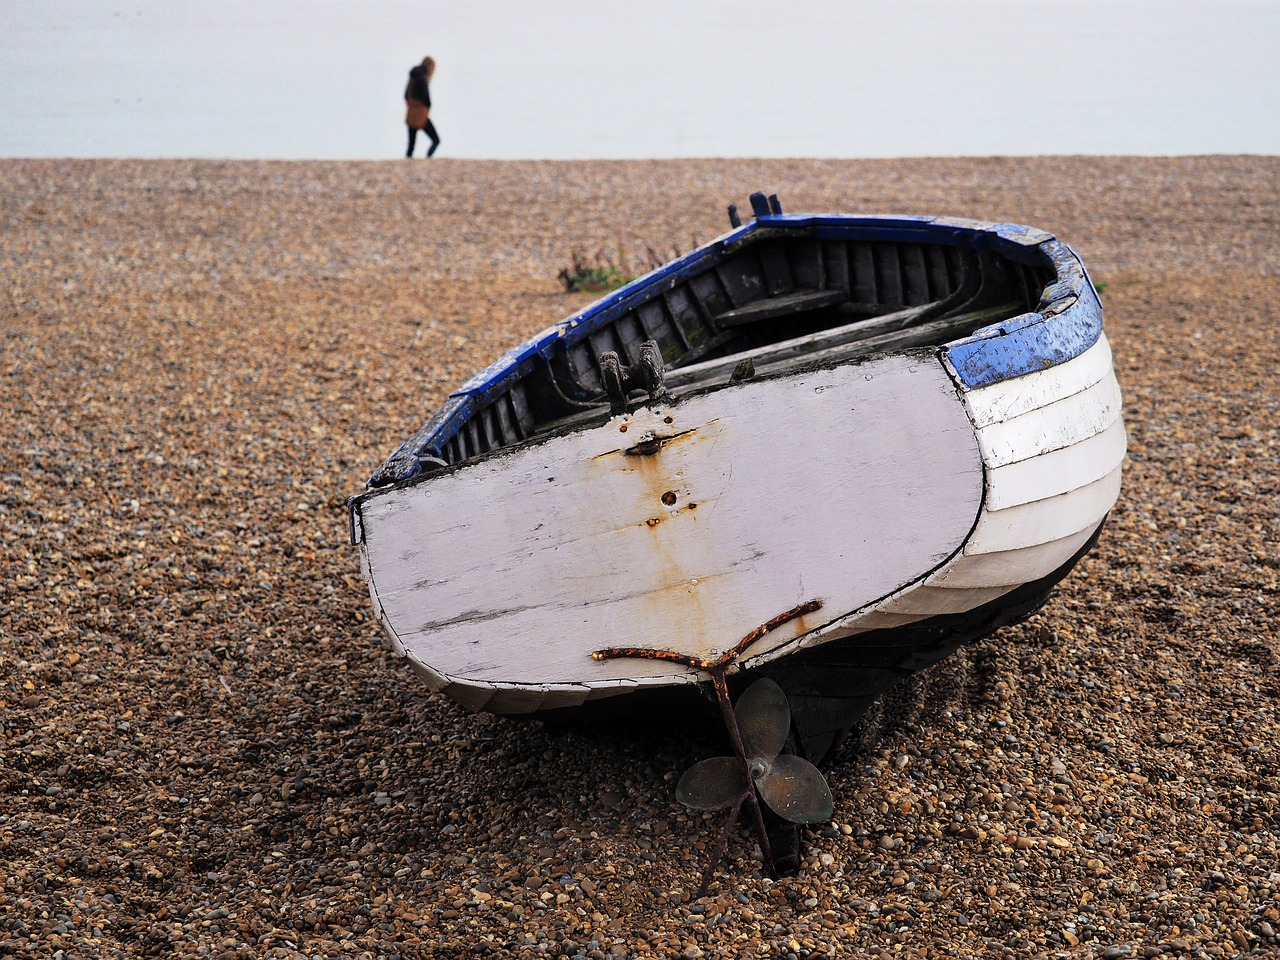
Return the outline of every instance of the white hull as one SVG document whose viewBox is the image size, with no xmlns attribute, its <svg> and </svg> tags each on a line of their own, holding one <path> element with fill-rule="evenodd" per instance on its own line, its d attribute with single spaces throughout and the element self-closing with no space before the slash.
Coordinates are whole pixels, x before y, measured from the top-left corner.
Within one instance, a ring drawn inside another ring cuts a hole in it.
<svg viewBox="0 0 1280 960">
<path fill-rule="evenodd" d="M 821 600 L 820 610 L 786 624 L 752 647 L 748 667 L 802 648 L 975 608 L 1053 572 L 1077 552 L 1105 517 L 1118 494 L 1125 439 L 1108 343 L 1105 336 L 1066 363 L 976 389 L 965 389 L 936 350 L 913 351 L 741 383 L 659 404 L 467 463 L 420 483 L 387 489 L 361 503 L 358 536 L 374 606 L 392 642 L 436 689 L 474 708 L 513 714 L 577 705 L 642 686 L 696 683 L 697 673 L 669 662 L 636 659 L 593 661 L 591 653 L 606 647 L 647 647 L 712 658 L 760 624 L 808 600 Z"/>
</svg>

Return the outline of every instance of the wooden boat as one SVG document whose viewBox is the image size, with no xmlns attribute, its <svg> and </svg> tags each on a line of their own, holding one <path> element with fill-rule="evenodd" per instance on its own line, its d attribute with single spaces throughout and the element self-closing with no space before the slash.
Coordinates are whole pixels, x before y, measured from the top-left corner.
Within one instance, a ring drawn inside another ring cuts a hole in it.
<svg viewBox="0 0 1280 960">
<path fill-rule="evenodd" d="M 730 207 L 731 232 L 621 288 L 513 350 L 459 388 L 419 432 L 400 446 L 350 502 L 352 542 L 359 545 L 374 607 L 391 642 L 435 689 L 474 709 L 546 718 L 577 711 L 663 710 L 688 698 L 709 664 L 761 627 L 730 670 L 736 679 L 770 676 L 787 691 L 802 751 L 818 758 L 882 691 L 906 675 L 1035 610 L 1094 542 L 1118 493 L 1126 440 L 1100 303 L 1077 255 L 1047 232 L 1023 226 L 934 217 L 783 214 L 776 198 L 755 194 L 747 224 Z M 675 657 L 601 655 L 606 648 L 674 652 Z"/>
</svg>

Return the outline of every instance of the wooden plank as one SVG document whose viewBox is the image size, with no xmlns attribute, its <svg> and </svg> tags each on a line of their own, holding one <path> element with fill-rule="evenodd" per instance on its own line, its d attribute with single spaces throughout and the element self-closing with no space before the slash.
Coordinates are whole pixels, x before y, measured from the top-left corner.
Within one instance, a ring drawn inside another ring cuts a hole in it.
<svg viewBox="0 0 1280 960">
<path fill-rule="evenodd" d="M 1077 394 L 1113 375 L 1111 350 L 1105 336 L 1101 336 L 1095 345 L 1079 356 L 1059 365 L 970 391 L 967 398 L 975 425 L 981 428 L 1013 419 L 1025 413 Z"/>
<path fill-rule="evenodd" d="M 723 313 L 713 318 L 713 323 L 720 327 L 734 327 L 789 315 L 808 310 L 814 310 L 840 303 L 847 299 L 841 290 L 798 290 L 792 292 L 759 300 Z"/>
<path fill-rule="evenodd" d="M 508 394 L 504 394 L 495 398 L 493 405 L 502 437 L 502 445 L 506 446 L 519 441 L 523 437 L 513 415 L 513 408 Z"/>
<path fill-rule="evenodd" d="M 491 405 L 478 410 L 476 419 L 478 423 L 482 449 L 486 451 L 499 448 L 504 445 L 504 441 L 497 409 Z"/>
<path fill-rule="evenodd" d="M 1086 529 L 1092 530 L 1112 508 L 1119 494 L 1121 470 L 1118 466 L 1101 480 L 1058 496 L 1002 510 L 984 513 L 966 547 L 971 553 L 989 553 L 1023 548 L 1062 539 Z"/>
<path fill-rule="evenodd" d="M 850 241 L 847 246 L 850 263 L 849 272 L 851 279 L 851 299 L 856 301 L 880 304 L 886 304 L 886 300 L 882 295 L 879 284 L 874 255 L 876 244 L 865 241 Z"/>
<path fill-rule="evenodd" d="M 705 319 L 733 308 L 734 304 L 727 292 L 723 283 L 716 272 L 714 270 L 689 278 L 688 287 Z"/>
<path fill-rule="evenodd" d="M 663 293 L 659 299 L 660 305 L 665 308 L 665 315 L 670 317 L 670 332 L 658 339 L 665 357 L 669 352 L 682 354 L 689 349 L 690 343 L 685 330 L 695 329 L 703 325 L 704 321 L 688 285 L 680 285 Z M 647 304 L 637 309 L 643 317 Z M 654 325 L 650 322 L 647 326 L 653 329 Z M 661 316 L 663 312 L 659 311 L 655 316 Z"/>
<path fill-rule="evenodd" d="M 511 715 L 534 712 L 544 707 L 549 692 L 546 686 L 524 687 L 497 686 L 491 698 L 483 705 L 486 711 L 502 714 Z M 585 696 L 579 695 L 578 702 L 585 700 Z"/>
<path fill-rule="evenodd" d="M 577 706 L 585 702 L 591 695 L 591 688 L 581 685 L 548 685 L 540 700 L 538 709 L 543 710 L 557 709 Z M 527 709 L 519 712 L 533 712 Z"/>
<path fill-rule="evenodd" d="M 1093 528 L 1089 527 L 1062 538 L 1018 549 L 986 553 L 970 552 L 973 545 L 967 546 L 964 554 L 944 570 L 929 581 L 931 585 L 942 587 L 969 588 L 999 587 L 1012 588 L 1037 577 L 1046 575 L 1059 567 L 1073 556 L 1092 534 Z"/>
<path fill-rule="evenodd" d="M 878 612 L 882 613 L 918 616 L 922 618 L 932 616 L 965 612 L 975 608 L 1008 592 L 1008 587 L 1004 585 L 978 588 L 942 587 L 925 584 L 892 599 L 879 607 Z"/>
<path fill-rule="evenodd" d="M 771 297 L 789 293 L 794 289 L 795 284 L 786 250 L 782 242 L 771 242 L 767 241 L 759 245 L 758 250 L 766 290 Z"/>
<path fill-rule="evenodd" d="M 1120 465 L 1125 456 L 1127 440 L 1123 422 L 1118 418 L 1104 431 L 1070 446 L 998 468 L 988 472 L 987 510 L 1000 510 L 1066 493 L 1096 481 L 1109 474 Z"/>
<path fill-rule="evenodd" d="M 1008 307 L 995 307 L 988 309 L 934 320 L 870 337 L 861 337 L 847 343 L 816 350 L 801 357 L 783 358 L 771 363 L 757 363 L 757 372 L 781 370 L 797 362 L 808 364 L 834 362 L 878 353 L 904 350 L 911 347 L 937 345 L 964 334 L 976 326 L 990 322 L 1008 313 Z"/>
<path fill-rule="evenodd" d="M 748 247 L 730 259 L 716 263 L 711 271 L 717 277 L 733 307 L 740 306 L 769 295 L 770 291 L 764 279 L 764 269 L 761 263 L 758 248 Z"/>
<path fill-rule="evenodd" d="M 467 708 L 476 711 L 484 710 L 497 693 L 497 689 L 493 684 L 475 683 L 451 683 L 440 691 L 443 695 L 448 696 Z"/>
<path fill-rule="evenodd" d="M 435 671 L 407 655 L 404 651 L 399 649 L 393 635 L 388 634 L 391 644 L 411 667 L 416 675 L 422 680 L 429 691 L 436 693 L 444 691 L 449 685 L 450 681 Z"/>
<path fill-rule="evenodd" d="M 827 282 L 823 251 L 824 244 L 814 238 L 806 237 L 792 240 L 787 245 L 786 249 L 790 262 L 794 283 L 797 288 L 812 289 L 832 289 L 837 285 Z"/>
<path fill-rule="evenodd" d="M 733 356 L 703 361 L 679 367 L 679 372 L 671 371 L 667 378 L 667 386 L 671 389 L 713 382 L 722 377 L 726 379 L 740 360 L 751 358 L 759 371 L 785 366 L 799 362 L 815 362 L 814 357 L 837 358 L 848 355 L 856 356 L 875 351 L 885 341 L 876 341 L 873 337 L 907 326 L 934 305 L 924 305 L 905 309 L 876 318 L 860 320 L 837 328 L 794 338 L 749 350 L 735 352 Z M 982 322 L 990 314 L 985 311 L 952 319 L 961 326 Z M 848 352 L 839 349 L 847 345 L 865 343 L 869 347 Z M 936 333 L 935 329 L 918 335 L 927 340 Z"/>
<path fill-rule="evenodd" d="M 924 614 L 891 612 L 877 606 L 848 618 L 833 628 L 821 632 L 821 640 L 826 643 L 846 636 L 878 630 L 895 628 L 918 622 L 928 617 Z"/>
<path fill-rule="evenodd" d="M 515 416 L 521 439 L 531 435 L 534 428 L 535 419 L 529 404 L 528 391 L 525 381 L 514 383 L 509 396 Z"/>
<path fill-rule="evenodd" d="M 903 302 L 915 305 L 934 301 L 939 298 L 931 288 L 929 272 L 928 251 L 922 246 L 912 244 L 901 248 L 901 260 L 903 280 Z"/>
<path fill-rule="evenodd" d="M 840 289 L 845 292 L 847 297 L 851 292 L 847 246 L 846 242 L 831 240 L 822 243 L 823 259 L 823 270 L 828 279 L 823 285 L 831 289 Z"/>
<path fill-rule="evenodd" d="M 628 311 L 617 318 L 611 325 L 615 340 L 618 344 L 628 346 L 626 352 L 619 350 L 619 355 L 625 363 L 632 361 L 625 360 L 625 356 L 649 339 L 657 339 L 650 327 L 643 322 L 639 311 Z M 665 311 L 665 306 L 662 300 L 659 298 L 650 302 L 658 307 L 659 311 Z M 659 331 L 667 322 L 665 317 L 659 320 Z"/>
<path fill-rule="evenodd" d="M 909 306 L 905 293 L 905 272 L 902 254 L 903 244 L 896 242 L 887 242 L 873 247 L 872 251 L 876 267 L 877 281 L 884 302 L 899 306 Z M 910 243 L 909 247 L 916 246 Z"/>
<path fill-rule="evenodd" d="M 967 252 L 963 253 L 958 248 L 942 246 L 936 248 L 936 267 L 935 288 L 947 295 L 960 288 L 969 274 L 966 270 L 966 262 Z M 974 257 L 971 269 L 980 272 L 980 266 Z"/>
<path fill-rule="evenodd" d="M 835 306 L 832 311 L 839 314 L 845 314 L 866 319 L 889 316 L 895 316 L 910 311 L 921 311 L 930 308 L 934 304 L 926 304 L 905 308 L 893 305 L 849 300 Z"/>
<path fill-rule="evenodd" d="M 673 386 L 673 371 L 678 370 L 690 368 L 703 362 L 700 358 L 712 353 L 740 338 L 741 332 L 733 330 L 728 330 L 715 334 L 700 342 L 667 368 L 666 384 L 670 390 Z M 730 370 L 741 358 L 741 354 L 734 354 L 731 362 L 727 359 L 721 359 L 711 362 L 721 364 L 730 363 Z M 682 364 L 689 364 L 686 368 Z"/>
<path fill-rule="evenodd" d="M 1070 446 L 1106 430 L 1120 418 L 1122 403 L 1118 384 L 1112 374 L 1089 388 L 1043 407 L 1032 410 L 1006 421 L 988 426 L 979 431 L 985 463 L 992 469 Z"/>
<path fill-rule="evenodd" d="M 593 661 L 590 652 L 605 646 L 659 647 L 709 657 L 784 610 L 816 597 L 824 608 L 770 635 L 763 651 L 894 592 L 937 567 L 960 549 L 975 520 L 983 489 L 980 456 L 970 422 L 944 369 L 916 358 L 886 357 L 863 364 L 744 383 L 638 412 L 594 428 L 528 445 L 411 484 L 373 492 L 360 504 L 372 593 L 389 631 L 413 657 L 460 684 L 616 683 L 673 675 L 672 664 L 639 660 Z M 624 454 L 647 435 L 668 438 L 652 456 Z"/>
</svg>

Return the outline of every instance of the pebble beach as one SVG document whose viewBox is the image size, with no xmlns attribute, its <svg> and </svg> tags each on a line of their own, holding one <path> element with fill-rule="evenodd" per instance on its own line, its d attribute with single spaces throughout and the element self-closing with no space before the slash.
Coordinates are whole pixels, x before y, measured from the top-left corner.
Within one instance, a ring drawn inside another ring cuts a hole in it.
<svg viewBox="0 0 1280 960">
<path fill-rule="evenodd" d="M 253 162 L 0 159 L 0 957 L 95 960 L 99 958 L 754 957 L 1230 957 L 1280 954 L 1280 157 L 823 160 Z M 827 768 L 836 818 L 806 832 L 800 872 L 769 880 L 744 819 L 705 897 L 694 897 L 721 819 L 683 809 L 672 793 L 681 772 L 722 748 L 719 731 L 646 727 L 554 730 L 469 711 L 433 695 L 382 642 L 347 529 L 346 498 L 461 382 L 509 348 L 592 301 L 557 281 L 576 253 L 637 273 L 726 231 L 725 205 L 776 191 L 785 210 L 946 215 L 1029 224 L 1052 232 L 1079 252 L 1101 294 L 1130 436 L 1123 491 L 1098 545 L 1034 617 L 963 651 L 887 696 Z"/>
</svg>

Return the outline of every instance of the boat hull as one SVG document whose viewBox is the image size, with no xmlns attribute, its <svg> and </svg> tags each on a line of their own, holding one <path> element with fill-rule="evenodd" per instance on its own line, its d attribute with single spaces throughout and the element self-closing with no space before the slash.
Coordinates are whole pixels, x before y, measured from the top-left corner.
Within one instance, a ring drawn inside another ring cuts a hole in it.
<svg viewBox="0 0 1280 960">
<path fill-rule="evenodd" d="M 512 351 L 470 381 L 382 465 L 351 504 L 351 520 L 375 610 L 389 638 L 432 688 L 470 707 L 510 715 L 557 717 L 584 706 L 609 712 L 622 702 L 693 692 L 705 664 L 789 610 L 804 609 L 752 643 L 732 669 L 784 678 L 806 746 L 817 749 L 892 680 L 1033 611 L 1091 546 L 1118 494 L 1125 446 L 1121 401 L 1097 296 L 1075 253 L 1048 234 L 1026 227 L 934 218 L 791 216 L 757 204 L 757 220 L 635 282 Z M 610 658 L 597 653 L 616 648 L 667 652 L 671 657 Z M 618 360 L 648 351 L 648 367 Z"/>
<path fill-rule="evenodd" d="M 819 600 L 822 608 L 770 634 L 743 665 L 761 665 L 794 651 L 980 608 L 1056 571 L 1087 542 L 1116 498 L 1124 448 L 1118 393 L 1105 337 L 1069 363 L 975 390 L 960 389 L 937 351 L 918 351 L 739 384 L 639 410 L 387 491 L 361 508 L 365 566 L 374 605 L 395 647 L 417 665 L 431 686 L 476 709 L 524 714 L 567 707 L 645 687 L 694 683 L 697 671 L 658 660 L 593 661 L 591 653 L 604 647 L 648 647 L 712 658 L 756 626 L 804 601 Z"/>
</svg>

